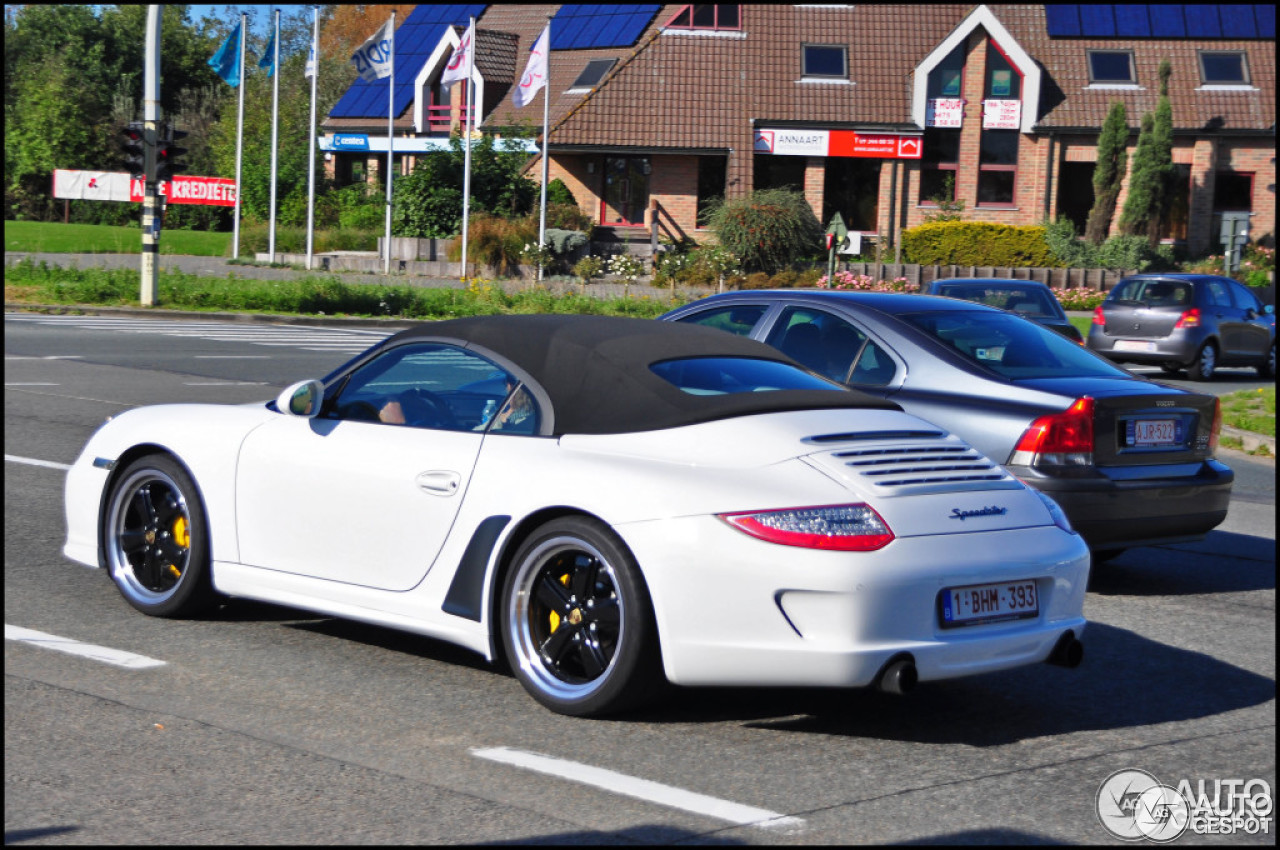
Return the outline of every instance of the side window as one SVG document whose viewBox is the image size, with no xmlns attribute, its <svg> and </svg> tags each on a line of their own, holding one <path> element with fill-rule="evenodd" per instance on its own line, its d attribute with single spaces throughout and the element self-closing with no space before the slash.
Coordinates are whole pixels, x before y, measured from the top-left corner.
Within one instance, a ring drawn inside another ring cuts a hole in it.
<svg viewBox="0 0 1280 850">
<path fill-rule="evenodd" d="M 792 306 L 783 312 L 766 342 L 814 371 L 839 382 L 872 385 L 888 384 L 896 370 L 894 362 L 865 332 L 846 320 L 822 310 Z"/>
<path fill-rule="evenodd" d="M 749 336 L 766 311 L 765 305 L 731 305 L 702 311 L 680 319 L 684 323 L 708 326 L 743 336 Z"/>
<path fill-rule="evenodd" d="M 1217 280 L 1212 280 L 1208 284 L 1212 302 L 1216 305 L 1223 307 L 1234 307 L 1231 296 L 1230 291 L 1226 282 Z"/>
<path fill-rule="evenodd" d="M 487 359 L 455 346 L 437 343 L 419 343 L 397 346 L 355 370 L 326 409 L 327 419 L 358 420 L 413 427 L 459 431 L 480 430 L 505 411 L 508 420 L 517 419 L 505 430 L 536 434 L 539 413 L 531 395 L 520 386 L 517 379 Z"/>
<path fill-rule="evenodd" d="M 1236 283 L 1232 282 L 1229 286 L 1230 290 L 1234 297 L 1237 307 L 1242 310 L 1247 310 L 1251 309 L 1260 314 L 1263 312 L 1263 305 L 1256 295 L 1247 288 Z"/>
</svg>

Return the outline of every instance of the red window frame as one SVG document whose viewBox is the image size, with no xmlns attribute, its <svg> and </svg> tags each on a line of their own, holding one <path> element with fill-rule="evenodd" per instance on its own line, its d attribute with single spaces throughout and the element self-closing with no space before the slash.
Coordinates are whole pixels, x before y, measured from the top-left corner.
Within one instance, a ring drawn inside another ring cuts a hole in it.
<svg viewBox="0 0 1280 850">
<path fill-rule="evenodd" d="M 727 31 L 732 32 L 741 31 L 743 27 L 742 23 L 744 8 L 743 4 L 727 4 L 723 6 L 718 4 L 688 4 L 676 12 L 668 21 L 663 29 L 669 29 L 689 31 Z M 708 7 L 712 9 L 714 20 L 712 26 L 698 25 L 694 22 L 696 7 Z M 720 10 L 730 6 L 738 9 L 738 21 L 736 25 L 730 26 L 720 26 Z M 688 15 L 688 23 L 676 23 L 677 19 Z"/>
</svg>

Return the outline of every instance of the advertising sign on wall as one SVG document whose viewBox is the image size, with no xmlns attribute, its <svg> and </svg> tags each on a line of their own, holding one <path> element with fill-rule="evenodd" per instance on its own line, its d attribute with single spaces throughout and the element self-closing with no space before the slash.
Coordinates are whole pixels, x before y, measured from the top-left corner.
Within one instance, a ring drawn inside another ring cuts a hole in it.
<svg viewBox="0 0 1280 850">
<path fill-rule="evenodd" d="M 141 203 L 144 199 L 144 180 L 131 178 L 129 174 L 118 172 L 99 172 L 57 169 L 54 173 L 53 186 L 55 198 L 71 200 L 96 200 Z M 160 183 L 160 194 L 167 198 L 168 203 L 231 206 L 235 206 L 235 181 L 231 179 L 198 176 L 176 175 L 171 182 Z"/>
<path fill-rule="evenodd" d="M 921 136 L 890 133 L 871 133 L 848 130 L 825 130 L 762 128 L 755 130 L 755 152 L 779 155 L 903 159 L 919 159 L 923 153 Z"/>
<path fill-rule="evenodd" d="M 1019 129 L 1021 124 L 1021 102 L 1017 100 L 983 100 L 983 129 Z"/>
<path fill-rule="evenodd" d="M 963 114 L 964 100 L 960 98 L 935 98 L 928 101 L 926 116 L 926 126 L 941 128 L 961 128 L 963 123 Z"/>
</svg>

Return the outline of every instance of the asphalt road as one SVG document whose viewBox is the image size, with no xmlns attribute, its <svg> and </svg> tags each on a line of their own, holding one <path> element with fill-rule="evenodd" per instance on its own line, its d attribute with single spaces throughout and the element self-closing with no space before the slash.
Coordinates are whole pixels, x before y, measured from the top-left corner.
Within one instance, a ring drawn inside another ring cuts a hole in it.
<svg viewBox="0 0 1280 850">
<path fill-rule="evenodd" d="M 462 649 L 428 639 L 267 605 L 233 601 L 205 620 L 168 621 L 145 618 L 127 606 L 103 574 L 63 560 L 62 472 L 103 417 L 135 405 L 175 401 L 246 402 L 265 398 L 293 379 L 324 374 L 385 330 L 174 323 L 136 326 L 5 316 L 5 843 L 696 843 L 700 844 L 987 843 L 1113 843 L 1094 813 L 1100 783 L 1116 770 L 1140 767 L 1168 784 L 1260 779 L 1275 789 L 1275 462 L 1224 451 L 1238 476 L 1228 521 L 1201 543 L 1131 550 L 1094 573 L 1086 604 L 1085 662 L 1077 671 L 1045 666 L 921 687 L 906 699 L 865 692 L 724 689 L 676 690 L 643 714 L 604 722 L 551 715 L 527 697 L 515 679 Z M 13 626 L 164 662 L 162 666 L 126 667 L 8 637 Z M 558 759 L 551 775 L 509 763 L 514 752 Z M 1206 837 L 1207 843 L 1274 843 L 1274 819 L 1267 834 Z"/>
</svg>

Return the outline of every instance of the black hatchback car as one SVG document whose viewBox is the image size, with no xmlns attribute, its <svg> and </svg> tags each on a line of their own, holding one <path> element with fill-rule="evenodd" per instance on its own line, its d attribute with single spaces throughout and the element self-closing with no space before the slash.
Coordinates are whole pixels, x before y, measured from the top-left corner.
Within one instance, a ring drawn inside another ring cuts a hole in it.
<svg viewBox="0 0 1280 850">
<path fill-rule="evenodd" d="M 1012 279 L 963 278 L 935 280 L 923 287 L 921 292 L 982 303 L 1010 311 L 1043 325 L 1080 344 L 1084 342 L 1080 332 L 1070 321 L 1057 298 L 1049 287 L 1040 282 Z"/>
<path fill-rule="evenodd" d="M 1124 278 L 1111 290 L 1103 304 L 1096 308 L 1086 346 L 1113 361 L 1158 364 L 1169 374 L 1186 369 L 1191 380 L 1210 381 L 1216 368 L 1224 366 L 1252 366 L 1265 378 L 1275 377 L 1275 306 L 1263 304 L 1251 290 L 1232 279 L 1218 276 L 1191 274 L 1145 274 Z"/>
</svg>

